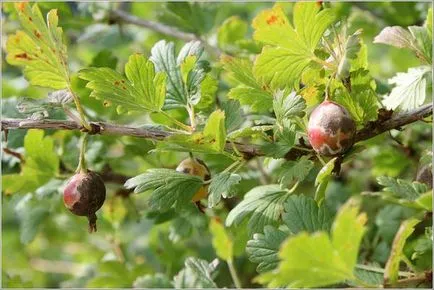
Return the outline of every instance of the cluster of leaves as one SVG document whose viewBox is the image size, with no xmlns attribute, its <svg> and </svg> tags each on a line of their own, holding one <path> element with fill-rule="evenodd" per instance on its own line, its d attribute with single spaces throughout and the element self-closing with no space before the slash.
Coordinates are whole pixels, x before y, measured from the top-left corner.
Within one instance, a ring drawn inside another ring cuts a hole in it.
<svg viewBox="0 0 434 290">
<path fill-rule="evenodd" d="M 411 50 L 422 63 L 388 80 L 395 85 L 385 97 L 384 85 L 374 78 L 367 56 L 374 47 L 352 17 L 351 8 L 340 3 L 297 2 L 243 7 L 231 4 L 167 3 L 156 18 L 182 31 L 195 34 L 200 40 L 183 43 L 160 39 L 161 35 L 126 35 L 128 48 L 119 45 L 119 57 L 126 65 L 118 65 L 118 53 L 102 50 L 78 60 L 89 64 L 80 70 L 74 59 L 68 67 L 65 39 L 56 11 L 49 5 L 46 23 L 37 4 L 19 3 L 9 10 L 11 19 L 16 16 L 24 28 L 9 37 L 6 46 L 8 64 L 24 66 L 24 74 L 30 84 L 55 90 L 42 100 L 21 100 L 17 109 L 31 119 L 46 118 L 54 107 L 61 110 L 59 118 L 76 117 L 69 105 L 73 99 L 80 116 L 84 114 L 80 102 L 90 118 L 149 125 L 168 132 L 168 136 L 155 143 L 126 137 L 92 136 L 86 158 L 92 168 L 105 174 L 109 181 L 108 200 L 99 214 L 102 229 L 113 230 L 106 237 L 98 236 L 85 247 L 78 222 L 62 210 L 59 192 L 77 161 L 77 134 L 73 132 L 44 132 L 37 130 L 9 134 L 8 147 L 15 148 L 22 161 L 19 166 L 13 158 L 2 160 L 8 169 L 2 180 L 3 192 L 8 196 L 6 215 L 13 226 L 6 224 L 8 238 L 16 220 L 8 218 L 16 213 L 20 227 L 20 239 L 30 256 L 37 249 L 51 259 L 89 263 L 88 253 L 92 253 L 92 269 L 83 269 L 72 263 L 68 269 L 80 269 L 80 273 L 58 272 L 74 276 L 60 285 L 71 287 L 204 288 L 243 286 L 294 287 L 357 286 L 369 287 L 398 286 L 402 277 L 419 278 L 432 269 L 429 259 L 432 254 L 432 220 L 423 217 L 432 211 L 432 193 L 429 185 L 410 181 L 412 164 L 403 153 L 416 158 L 431 145 L 429 141 L 417 142 L 431 135 L 429 125 L 423 124 L 411 130 L 367 142 L 369 149 L 358 145 L 345 155 L 324 160 L 305 144 L 307 117 L 312 108 L 327 96 L 347 108 L 359 127 L 377 119 L 378 108 L 383 107 L 408 111 L 423 104 L 429 90 L 432 59 L 432 16 L 430 12 L 424 26 L 386 27 L 373 41 Z M 173 169 L 184 155 L 183 151 L 201 155 L 212 171 L 211 179 L 206 181 Z M 77 9 L 112 23 L 109 6 L 81 3 Z M 207 209 L 203 215 L 190 200 L 201 187 L 208 189 Z M 25 286 L 25 281 L 8 269 L 15 259 L 6 262 L 4 275 L 7 286 Z M 131 10 L 145 19 L 160 3 L 145 4 L 153 9 L 143 9 L 144 3 L 131 3 Z M 241 152 L 239 142 L 253 144 L 265 156 L 252 158 Z M 203 49 L 215 41 L 224 54 L 217 60 Z M 43 251 L 47 240 L 65 251 L 58 257 Z M 53 272 L 45 259 L 32 259 L 32 267 Z M 92 23 L 78 42 L 80 47 L 95 27 Z M 303 157 L 287 158 L 290 149 L 304 151 Z M 338 167 L 344 167 L 342 179 L 332 176 Z M 72 44 L 72 55 L 78 58 L 83 52 Z M 76 23 L 63 23 L 74 32 Z M 9 243 L 11 252 L 20 257 L 17 249 Z M 402 146 L 390 145 L 399 138 Z M 57 3 L 59 11 L 70 9 Z M 130 48 L 139 45 L 140 54 Z M 431 169 L 431 162 L 425 160 L 424 165 Z M 252 18 L 253 34 L 248 30 Z M 47 282 L 35 280 L 35 286 Z"/>
</svg>

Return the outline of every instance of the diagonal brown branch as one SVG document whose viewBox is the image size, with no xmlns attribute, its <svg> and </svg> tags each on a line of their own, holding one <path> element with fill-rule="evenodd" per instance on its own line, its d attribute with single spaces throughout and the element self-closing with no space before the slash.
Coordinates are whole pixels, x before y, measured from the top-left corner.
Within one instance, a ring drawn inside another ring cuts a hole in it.
<svg viewBox="0 0 434 290">
<path fill-rule="evenodd" d="M 398 129 L 406 125 L 417 121 L 432 115 L 432 104 L 428 104 L 414 110 L 398 114 L 382 122 L 373 122 L 357 132 L 355 139 L 358 142 L 372 138 L 385 132 L 394 129 Z M 93 134 L 114 135 L 130 136 L 135 137 L 160 141 L 173 134 L 166 131 L 154 129 L 132 127 L 121 125 L 116 125 L 104 122 L 92 122 Z M 1 130 L 18 129 L 47 129 L 70 130 L 83 130 L 82 126 L 73 121 L 61 120 L 39 120 L 17 119 L 3 119 L 1 122 Z M 235 143 L 238 151 L 244 154 L 247 159 L 257 156 L 263 156 L 264 154 L 257 145 L 237 143 Z M 285 158 L 289 160 L 295 160 L 304 155 L 309 154 L 308 151 L 293 148 L 286 154 Z M 226 147 L 226 151 L 232 151 L 232 145 L 227 142 Z"/>
</svg>

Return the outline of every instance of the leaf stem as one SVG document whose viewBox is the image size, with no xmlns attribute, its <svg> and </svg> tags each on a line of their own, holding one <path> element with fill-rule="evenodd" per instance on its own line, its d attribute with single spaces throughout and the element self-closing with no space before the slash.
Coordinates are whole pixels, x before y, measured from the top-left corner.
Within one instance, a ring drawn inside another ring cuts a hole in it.
<svg viewBox="0 0 434 290">
<path fill-rule="evenodd" d="M 385 269 L 375 267 L 367 265 L 358 264 L 355 266 L 358 270 L 359 269 L 365 270 L 371 272 L 380 273 L 384 274 L 385 273 Z M 413 273 L 409 272 L 400 271 L 398 272 L 399 276 L 406 277 L 413 277 L 414 275 Z"/>
<path fill-rule="evenodd" d="M 312 55 L 312 60 L 326 67 L 331 70 L 334 70 L 335 69 L 334 65 L 327 62 L 321 59 L 314 55 L 313 57 Z"/>
<path fill-rule="evenodd" d="M 194 131 L 196 127 L 195 117 L 194 106 L 192 105 L 187 105 L 187 107 L 186 108 L 189 115 L 191 129 Z"/>
<path fill-rule="evenodd" d="M 89 131 L 92 131 L 92 128 L 88 122 L 87 122 L 84 111 L 81 105 L 79 98 L 73 91 L 70 84 L 68 82 L 68 89 L 72 96 L 77 110 L 79 114 L 80 118 L 81 125 Z"/>
<path fill-rule="evenodd" d="M 164 111 L 160 111 L 160 113 L 161 113 L 167 118 L 178 126 L 189 132 L 193 131 L 192 130 L 192 128 L 179 121 L 171 116 L 166 112 Z"/>
<path fill-rule="evenodd" d="M 235 285 L 235 287 L 239 289 L 242 288 L 242 285 L 240 281 L 232 260 L 233 259 L 229 259 L 227 262 L 231 276 Z"/>
<path fill-rule="evenodd" d="M 87 144 L 87 140 L 88 134 L 86 133 L 85 132 L 82 136 L 81 140 L 80 153 L 79 162 L 78 166 L 76 170 L 76 173 L 86 173 L 87 171 L 85 156 L 85 153 Z"/>
</svg>

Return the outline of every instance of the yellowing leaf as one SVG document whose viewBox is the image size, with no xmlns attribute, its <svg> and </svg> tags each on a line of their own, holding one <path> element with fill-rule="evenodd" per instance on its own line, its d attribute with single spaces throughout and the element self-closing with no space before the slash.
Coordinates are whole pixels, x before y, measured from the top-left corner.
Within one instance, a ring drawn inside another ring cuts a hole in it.
<svg viewBox="0 0 434 290">
<path fill-rule="evenodd" d="M 213 236 L 212 243 L 215 250 L 217 254 L 217 256 L 226 261 L 232 261 L 233 257 L 233 242 L 225 230 L 224 226 L 220 221 L 215 218 L 210 221 L 209 227 L 210 231 Z"/>
<path fill-rule="evenodd" d="M 62 39 L 62 28 L 58 27 L 58 19 L 57 10 L 50 10 L 47 16 L 47 23 L 45 23 L 43 16 L 37 4 L 32 7 L 27 3 L 16 3 L 15 6 L 17 10 L 20 22 L 25 31 L 18 31 L 13 35 L 9 36 L 6 45 L 7 55 L 6 59 L 10 64 L 18 66 L 25 66 L 24 73 L 31 84 L 41 86 L 57 89 L 61 89 L 66 88 L 69 81 L 69 75 L 67 63 L 67 50 Z"/>
</svg>

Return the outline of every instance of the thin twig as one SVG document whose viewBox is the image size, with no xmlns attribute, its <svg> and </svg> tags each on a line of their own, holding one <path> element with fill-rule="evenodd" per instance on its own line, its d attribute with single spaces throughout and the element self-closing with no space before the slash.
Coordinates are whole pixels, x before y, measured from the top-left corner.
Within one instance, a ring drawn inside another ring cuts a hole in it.
<svg viewBox="0 0 434 290">
<path fill-rule="evenodd" d="M 179 30 L 175 27 L 164 24 L 154 21 L 139 18 L 124 11 L 120 10 L 112 10 L 111 12 L 113 20 L 117 20 L 124 23 L 133 24 L 142 27 L 150 29 L 159 33 L 167 35 L 187 42 L 194 40 L 199 40 L 203 44 L 205 48 L 209 50 L 218 57 L 222 54 L 221 50 L 218 48 L 209 44 L 203 39 L 197 35 Z"/>
<path fill-rule="evenodd" d="M 432 104 L 428 104 L 411 111 L 398 114 L 385 121 L 368 123 L 366 127 L 357 132 L 355 138 L 355 142 L 363 141 L 374 137 L 392 129 L 397 129 L 422 119 L 432 114 Z M 139 128 L 113 124 L 102 122 L 91 122 L 92 130 L 91 134 L 114 135 L 129 136 L 154 140 L 162 140 L 174 134 L 172 133 L 157 129 Z M 1 122 L 1 130 L 16 129 L 47 129 L 70 130 L 84 130 L 81 126 L 75 122 L 64 120 L 39 120 L 17 119 L 3 119 Z M 247 160 L 257 156 L 263 156 L 264 154 L 257 145 L 237 143 L 234 143 L 238 151 L 242 153 Z M 310 154 L 309 152 L 295 148 L 291 148 L 285 156 L 286 160 L 295 160 L 304 155 Z M 226 151 L 233 152 L 232 144 L 227 142 L 226 147 Z"/>
</svg>

